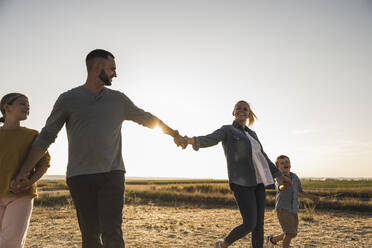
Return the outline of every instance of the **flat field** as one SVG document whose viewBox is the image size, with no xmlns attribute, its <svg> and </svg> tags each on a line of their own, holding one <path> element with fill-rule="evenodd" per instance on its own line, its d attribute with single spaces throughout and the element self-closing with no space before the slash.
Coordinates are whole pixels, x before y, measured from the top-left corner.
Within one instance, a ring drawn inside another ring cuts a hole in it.
<svg viewBox="0 0 372 248">
<path fill-rule="evenodd" d="M 136 247 L 140 248 L 155 247 L 173 248 L 180 247 L 213 247 L 213 242 L 223 237 L 235 226 L 241 222 L 241 218 L 228 187 L 226 181 L 197 180 L 169 181 L 127 180 L 126 203 L 123 216 L 123 229 L 127 248 Z M 300 219 L 299 233 L 292 243 L 292 247 L 372 247 L 372 218 L 371 203 L 372 186 L 370 181 L 357 182 L 343 181 L 339 182 L 303 181 L 305 191 L 320 195 L 321 203 L 316 206 L 304 200 L 299 215 Z M 40 197 L 36 200 L 25 248 L 72 247 L 80 247 L 80 234 L 73 205 L 64 181 L 43 181 L 39 184 Z M 280 233 L 280 227 L 272 206 L 274 191 L 268 190 L 268 207 L 265 216 L 265 235 Z M 230 247 L 250 247 L 250 235 L 235 243 Z"/>
</svg>

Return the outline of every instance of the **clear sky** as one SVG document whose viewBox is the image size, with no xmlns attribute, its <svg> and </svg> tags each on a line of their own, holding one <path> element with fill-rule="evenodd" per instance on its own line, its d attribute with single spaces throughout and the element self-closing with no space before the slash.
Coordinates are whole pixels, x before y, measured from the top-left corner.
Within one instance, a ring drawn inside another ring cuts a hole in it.
<svg viewBox="0 0 372 248">
<path fill-rule="evenodd" d="M 189 0 L 84 1 L 64 0 L 0 0 L 0 93 L 21 92 L 29 95 L 31 107 L 30 117 L 22 125 L 41 130 L 59 94 L 84 83 L 86 78 L 84 59 L 87 53 L 96 48 L 108 49 L 116 56 L 118 78 L 113 79 L 112 88 L 123 92 L 134 101 L 136 105 L 152 113 L 174 128 L 190 136 L 207 134 L 232 121 L 232 109 L 236 101 L 243 99 L 250 102 L 259 119 L 253 126 L 270 158 L 285 154 L 291 158 L 293 171 L 301 177 L 372 177 L 372 99 L 372 1 L 348 0 L 285 1 Z M 128 121 L 123 124 L 123 154 L 128 176 L 206 178 L 227 178 L 226 163 L 221 144 L 195 152 L 189 146 L 186 151 L 176 147 L 170 137 Z M 67 140 L 63 128 L 56 141 L 50 148 L 53 163 L 47 174 L 65 174 L 67 160 Z"/>
</svg>

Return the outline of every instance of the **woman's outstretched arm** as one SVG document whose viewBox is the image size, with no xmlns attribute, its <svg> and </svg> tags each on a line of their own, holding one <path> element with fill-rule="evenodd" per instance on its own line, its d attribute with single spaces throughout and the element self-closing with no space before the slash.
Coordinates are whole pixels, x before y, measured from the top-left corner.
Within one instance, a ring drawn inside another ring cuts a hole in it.
<svg viewBox="0 0 372 248">
<path fill-rule="evenodd" d="M 196 136 L 191 138 L 186 136 L 184 137 L 187 139 L 187 143 L 192 145 L 193 149 L 197 151 L 199 148 L 203 148 L 213 146 L 217 144 L 222 141 L 225 141 L 227 137 L 227 133 L 225 127 L 220 127 L 222 128 L 218 129 L 212 133 L 204 136 Z"/>
</svg>

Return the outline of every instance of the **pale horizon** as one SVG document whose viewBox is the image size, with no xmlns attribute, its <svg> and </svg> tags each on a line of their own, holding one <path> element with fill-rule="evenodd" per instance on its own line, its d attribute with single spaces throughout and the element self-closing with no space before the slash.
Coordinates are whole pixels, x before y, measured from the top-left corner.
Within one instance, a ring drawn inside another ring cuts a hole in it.
<svg viewBox="0 0 372 248">
<path fill-rule="evenodd" d="M 173 177 L 146 177 L 130 176 L 126 176 L 126 179 L 139 180 L 191 180 L 195 179 L 200 180 L 198 179 L 205 180 L 229 180 L 226 178 L 193 178 Z M 320 180 L 328 180 L 326 179 L 335 180 L 368 180 L 366 181 L 372 180 L 372 177 L 301 177 L 301 179 Z M 52 174 L 46 174 L 40 179 L 49 180 L 58 180 L 65 179 L 66 175 L 62 174 L 50 175 Z"/>
<path fill-rule="evenodd" d="M 372 2 L 363 0 L 317 1 L 210 1 L 206 0 L 192 1 L 151 0 L 133 1 L 92 1 L 88 3 L 69 0 L 63 1 L 21 0 L 17 1 L 3 0 L 0 4 L 0 72 L 1 76 L 0 97 L 11 92 L 20 92 L 28 95 L 31 107 L 30 117 L 20 125 L 41 130 L 58 96 L 69 89 L 82 85 L 86 78 L 85 57 L 92 49 L 101 48 L 114 53 L 118 77 L 113 79 L 111 88 L 123 92 L 138 106 L 155 115 L 183 135 L 194 136 L 205 135 L 233 121 L 232 108 L 239 99 L 248 101 L 259 118 L 252 128 L 257 134 L 265 151 L 273 162 L 281 153 L 290 156 L 293 171 L 301 178 L 318 177 L 372 178 L 372 98 L 372 80 L 370 75 L 372 68 Z M 194 152 L 190 146 L 185 151 L 175 146 L 171 137 L 126 120 L 123 124 L 123 157 L 128 177 L 204 178 L 227 179 L 226 161 L 221 144 Z M 64 127 L 49 150 L 52 160 L 47 175 L 65 175 L 68 153 L 66 131 Z"/>
</svg>

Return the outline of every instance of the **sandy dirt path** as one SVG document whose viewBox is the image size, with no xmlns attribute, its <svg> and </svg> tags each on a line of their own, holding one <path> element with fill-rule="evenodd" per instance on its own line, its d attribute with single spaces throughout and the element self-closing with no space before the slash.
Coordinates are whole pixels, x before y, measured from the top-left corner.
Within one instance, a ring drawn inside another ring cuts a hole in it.
<svg viewBox="0 0 372 248">
<path fill-rule="evenodd" d="M 163 207 L 147 205 L 125 205 L 123 229 L 127 248 L 150 248 L 154 247 L 158 248 L 205 247 L 212 247 L 214 241 L 224 236 L 236 225 L 240 223 L 240 216 L 237 209 L 209 209 L 178 207 Z M 292 247 L 372 247 L 372 213 L 357 213 L 329 211 L 317 211 L 312 222 L 300 221 L 298 237 L 292 242 Z M 35 248 L 80 247 L 80 235 L 74 209 L 70 207 L 49 208 L 36 207 L 34 210 L 26 243 L 26 248 Z M 268 209 L 265 216 L 265 235 L 280 233 L 280 227 L 275 215 L 275 211 Z M 250 235 L 235 243 L 230 247 L 250 247 Z"/>
</svg>

